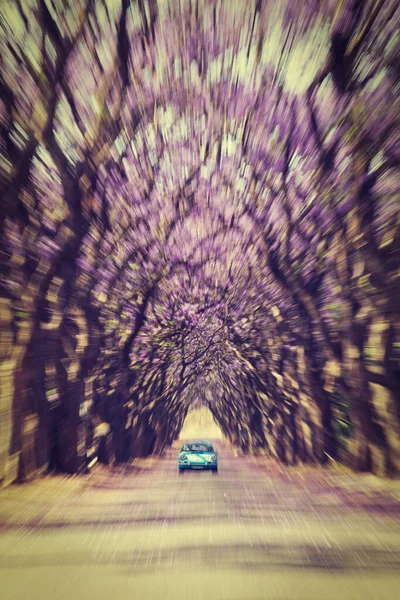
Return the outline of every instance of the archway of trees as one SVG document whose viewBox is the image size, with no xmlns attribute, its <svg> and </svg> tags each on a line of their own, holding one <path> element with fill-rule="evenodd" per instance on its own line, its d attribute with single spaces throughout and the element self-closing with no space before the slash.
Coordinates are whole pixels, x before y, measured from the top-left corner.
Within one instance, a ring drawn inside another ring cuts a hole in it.
<svg viewBox="0 0 400 600">
<path fill-rule="evenodd" d="M 207 403 L 226 436 L 246 452 L 264 452 L 287 464 L 344 460 L 355 468 L 397 474 L 400 468 L 400 348 L 399 55 L 399 14 L 397 0 L 282 1 L 266 0 L 14 0 L 1 3 L 0 155 L 1 185 L 0 481 L 28 478 L 51 467 L 77 473 L 94 457 L 106 462 L 159 452 L 176 438 L 192 401 Z"/>
</svg>

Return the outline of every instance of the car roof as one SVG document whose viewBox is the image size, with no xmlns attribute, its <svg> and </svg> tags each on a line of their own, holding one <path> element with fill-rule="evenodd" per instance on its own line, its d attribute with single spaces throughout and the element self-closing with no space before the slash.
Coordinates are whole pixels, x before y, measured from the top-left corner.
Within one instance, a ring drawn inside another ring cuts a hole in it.
<svg viewBox="0 0 400 600">
<path fill-rule="evenodd" d="M 188 444 L 205 444 L 211 446 L 212 444 L 207 440 L 190 440 L 183 442 L 183 445 Z"/>
</svg>

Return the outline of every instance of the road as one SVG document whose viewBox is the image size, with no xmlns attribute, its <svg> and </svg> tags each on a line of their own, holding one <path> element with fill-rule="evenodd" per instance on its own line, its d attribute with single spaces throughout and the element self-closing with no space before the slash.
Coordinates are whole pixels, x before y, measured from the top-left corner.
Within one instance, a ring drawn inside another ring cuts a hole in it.
<svg viewBox="0 0 400 600">
<path fill-rule="evenodd" d="M 370 476 L 353 476 L 347 473 L 307 469 L 283 470 L 273 463 L 236 455 L 228 445 L 219 440 L 220 474 L 194 471 L 179 475 L 176 466 L 176 447 L 167 451 L 164 456 L 137 461 L 131 466 L 106 469 L 99 467 L 85 477 L 51 477 L 23 486 L 13 486 L 0 492 L 0 595 L 3 600 L 117 600 L 121 599 L 204 600 L 323 600 L 352 599 L 395 600 L 400 598 L 400 499 L 398 482 L 381 482 Z"/>
</svg>

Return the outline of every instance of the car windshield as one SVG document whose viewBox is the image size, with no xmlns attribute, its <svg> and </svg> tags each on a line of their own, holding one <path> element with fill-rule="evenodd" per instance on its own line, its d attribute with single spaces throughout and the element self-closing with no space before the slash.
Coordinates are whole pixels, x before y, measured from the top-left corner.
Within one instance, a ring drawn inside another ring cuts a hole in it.
<svg viewBox="0 0 400 600">
<path fill-rule="evenodd" d="M 212 446 L 206 444 L 196 443 L 194 444 L 186 444 L 182 447 L 182 451 L 197 452 L 213 452 L 213 450 Z"/>
</svg>

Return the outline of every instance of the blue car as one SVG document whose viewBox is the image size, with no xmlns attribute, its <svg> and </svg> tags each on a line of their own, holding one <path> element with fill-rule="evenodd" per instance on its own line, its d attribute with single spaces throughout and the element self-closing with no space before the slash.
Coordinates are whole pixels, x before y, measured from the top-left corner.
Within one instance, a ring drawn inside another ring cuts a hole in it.
<svg viewBox="0 0 400 600">
<path fill-rule="evenodd" d="M 218 457 L 209 441 L 194 441 L 184 443 L 178 455 L 178 465 L 179 473 L 183 474 L 185 470 L 212 470 L 214 474 L 218 472 Z"/>
</svg>

